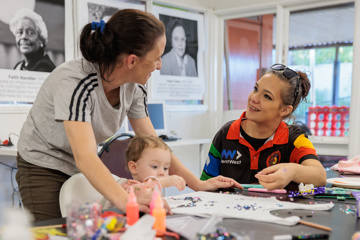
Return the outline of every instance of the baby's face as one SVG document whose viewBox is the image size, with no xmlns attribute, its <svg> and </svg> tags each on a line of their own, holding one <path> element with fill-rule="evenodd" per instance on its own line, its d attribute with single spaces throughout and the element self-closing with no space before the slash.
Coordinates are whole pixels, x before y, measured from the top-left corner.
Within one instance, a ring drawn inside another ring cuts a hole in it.
<svg viewBox="0 0 360 240">
<path fill-rule="evenodd" d="M 170 175 L 169 174 L 169 169 L 171 161 L 171 153 L 169 150 L 165 150 L 160 148 L 146 148 L 142 153 L 140 159 L 136 163 L 136 174 L 133 176 L 135 180 L 142 182 L 146 178 L 150 176 L 154 176 L 158 178 Z"/>
</svg>

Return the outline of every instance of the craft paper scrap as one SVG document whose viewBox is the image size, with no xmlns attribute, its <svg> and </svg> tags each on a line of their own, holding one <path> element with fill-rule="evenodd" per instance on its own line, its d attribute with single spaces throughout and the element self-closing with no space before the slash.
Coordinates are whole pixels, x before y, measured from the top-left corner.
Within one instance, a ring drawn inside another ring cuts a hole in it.
<svg viewBox="0 0 360 240">
<path fill-rule="evenodd" d="M 193 215 L 206 217 L 215 216 L 226 218 L 235 218 L 274 223 L 277 224 L 291 226 L 297 224 L 301 219 L 297 216 L 292 216 L 285 218 L 274 216 L 269 212 L 274 210 L 289 209 L 320 210 L 329 210 L 334 207 L 334 203 L 308 204 L 303 204 L 290 202 L 280 201 L 273 197 L 267 198 L 243 196 L 244 195 L 227 194 L 208 192 L 195 192 L 166 198 L 165 198 L 174 213 L 179 214 Z"/>
</svg>

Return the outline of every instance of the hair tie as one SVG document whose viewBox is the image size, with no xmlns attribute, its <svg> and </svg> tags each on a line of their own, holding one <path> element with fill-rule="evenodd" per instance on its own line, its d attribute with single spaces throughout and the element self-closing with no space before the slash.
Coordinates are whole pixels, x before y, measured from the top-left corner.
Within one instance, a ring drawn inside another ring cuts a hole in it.
<svg viewBox="0 0 360 240">
<path fill-rule="evenodd" d="M 102 34 L 105 26 L 105 23 L 101 18 L 100 22 L 93 21 L 91 24 L 91 28 L 92 30 L 96 30 L 96 28 L 97 30 L 99 27 Z"/>
</svg>

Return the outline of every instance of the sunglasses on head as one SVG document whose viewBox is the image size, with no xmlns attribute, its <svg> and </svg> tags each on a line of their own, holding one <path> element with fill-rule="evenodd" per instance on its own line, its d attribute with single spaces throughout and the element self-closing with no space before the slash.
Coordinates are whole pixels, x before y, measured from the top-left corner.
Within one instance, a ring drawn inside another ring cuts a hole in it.
<svg viewBox="0 0 360 240">
<path fill-rule="evenodd" d="M 283 71 L 283 76 L 284 76 L 289 80 L 290 80 L 295 77 L 297 77 L 296 88 L 294 94 L 294 100 L 292 104 L 292 106 L 294 105 L 299 93 L 300 80 L 300 76 L 293 70 L 282 64 L 275 64 L 271 66 L 270 69 L 277 71 Z"/>
</svg>

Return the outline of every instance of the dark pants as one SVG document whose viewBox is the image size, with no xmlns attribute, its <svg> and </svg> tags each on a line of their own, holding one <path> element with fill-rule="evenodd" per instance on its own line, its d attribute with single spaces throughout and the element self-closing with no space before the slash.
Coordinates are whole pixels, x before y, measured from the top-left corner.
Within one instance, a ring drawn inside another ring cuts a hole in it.
<svg viewBox="0 0 360 240">
<path fill-rule="evenodd" d="M 57 218 L 61 218 L 59 202 L 59 197 L 60 189 L 63 184 L 70 176 L 67 175 L 59 171 L 42 167 L 27 162 L 17 153 L 17 164 L 18 170 L 16 174 L 16 179 L 24 208 L 28 209 L 33 214 L 35 222 Z"/>
</svg>

